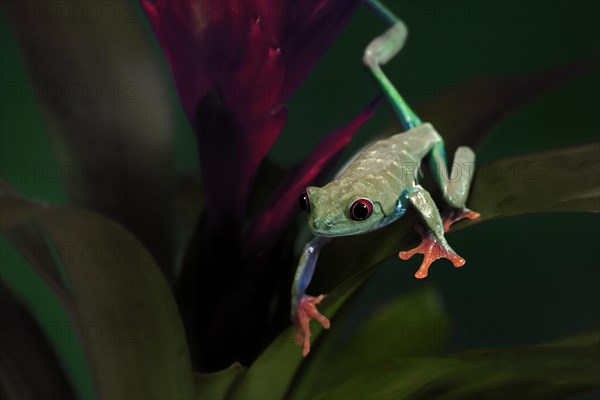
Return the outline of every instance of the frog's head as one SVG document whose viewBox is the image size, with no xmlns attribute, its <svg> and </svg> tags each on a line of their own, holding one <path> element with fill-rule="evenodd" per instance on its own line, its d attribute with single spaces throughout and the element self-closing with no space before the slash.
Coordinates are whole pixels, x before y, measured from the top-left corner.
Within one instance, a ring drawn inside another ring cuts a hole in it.
<svg viewBox="0 0 600 400">
<path fill-rule="evenodd" d="M 308 212 L 308 223 L 313 234 L 321 236 L 341 236 L 357 234 L 374 228 L 384 216 L 379 202 L 361 194 L 360 188 L 353 187 L 349 188 L 343 188 L 334 181 L 322 188 L 311 186 L 300 196 L 300 204 L 304 210 Z"/>
</svg>

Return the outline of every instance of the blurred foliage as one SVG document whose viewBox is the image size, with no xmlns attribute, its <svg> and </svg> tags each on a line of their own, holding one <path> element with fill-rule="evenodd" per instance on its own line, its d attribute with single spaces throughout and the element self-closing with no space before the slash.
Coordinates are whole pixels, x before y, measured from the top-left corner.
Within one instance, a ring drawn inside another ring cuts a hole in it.
<svg viewBox="0 0 600 400">
<path fill-rule="evenodd" d="M 588 335 L 570 338 L 568 345 L 549 344 L 525 347 L 475 350 L 444 358 L 428 358 L 424 357 L 392 358 L 378 366 L 351 377 L 340 385 L 330 390 L 318 398 L 329 399 L 397 398 L 408 399 L 464 399 L 468 398 L 489 399 L 502 399 L 518 397 L 524 399 L 560 399 L 583 390 L 592 390 L 598 387 L 599 362 L 599 332 L 595 331 Z"/>
<path fill-rule="evenodd" d="M 169 101 L 158 58 L 152 56 L 152 48 L 138 24 L 121 22 L 114 18 L 101 18 L 93 24 L 83 15 L 76 15 L 67 23 L 58 23 L 52 18 L 22 18 L 22 14 L 10 12 L 14 8 L 24 10 L 15 4 L 6 4 L 7 18 L 20 41 L 34 86 L 40 88 L 71 87 L 71 95 L 41 96 L 39 104 L 45 118 L 49 136 L 54 145 L 59 164 L 73 167 L 66 181 L 70 204 L 91 209 L 108 216 L 125 225 L 144 242 L 163 267 L 166 276 L 172 280 L 173 238 L 173 215 L 175 187 L 175 167 L 173 149 L 172 105 Z M 126 2 L 113 2 L 96 5 L 101 15 L 125 15 L 132 11 Z M 38 7 L 40 14 L 45 9 L 44 2 L 30 2 L 29 7 Z M 152 110 L 152 118 L 148 118 L 148 111 Z"/>
<path fill-rule="evenodd" d="M 191 398 L 195 396 L 195 389 L 192 383 L 192 372 L 182 324 L 173 298 L 164 276 L 144 246 L 132 235 L 117 223 L 90 211 L 52 206 L 23 200 L 1 182 L 0 191 L 0 205 L 4 212 L 12 214 L 12 209 L 27 209 L 20 219 L 1 224 L 3 233 L 20 226 L 24 221 L 35 224 L 47 233 L 53 247 L 60 248 L 68 243 L 93 246 L 93 253 L 74 248 L 67 252 L 63 250 L 60 258 L 73 288 L 73 298 L 68 301 L 68 309 L 76 325 L 84 327 L 81 338 L 87 353 L 99 395 L 104 398 Z M 35 251 L 39 243 L 33 242 L 21 251 Z"/>
</svg>

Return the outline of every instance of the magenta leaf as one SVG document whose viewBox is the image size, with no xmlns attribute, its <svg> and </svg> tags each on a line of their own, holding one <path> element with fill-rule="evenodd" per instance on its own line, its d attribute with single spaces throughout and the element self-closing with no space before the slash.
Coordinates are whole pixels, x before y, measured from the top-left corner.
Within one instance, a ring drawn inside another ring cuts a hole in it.
<svg viewBox="0 0 600 400">
<path fill-rule="evenodd" d="M 200 142 L 211 142 L 211 146 L 199 146 L 202 181 L 205 187 L 211 189 L 204 192 L 210 225 L 215 228 L 229 230 L 233 227 L 240 228 L 245 205 L 242 201 L 245 197 L 248 190 L 248 184 L 251 172 L 248 164 L 256 167 L 266 151 L 276 137 L 285 122 L 287 115 L 286 108 L 282 106 L 269 116 L 263 135 L 259 136 L 260 142 L 256 147 L 261 149 L 260 158 L 256 153 L 252 154 L 245 151 L 246 147 L 251 145 L 243 127 L 239 123 L 232 110 L 225 104 L 220 90 L 216 88 L 203 98 L 198 107 L 196 115 L 196 129 Z"/>
<path fill-rule="evenodd" d="M 229 225 L 218 229 L 238 229 L 245 215 L 250 187 L 260 164 L 278 136 L 286 121 L 285 102 L 334 39 L 357 5 L 359 0 L 340 1 L 326 0 L 284 1 L 255 1 L 225 0 L 218 2 L 205 0 L 191 1 L 141 0 L 142 5 L 168 59 L 184 109 L 197 130 L 202 168 L 204 189 L 207 194 L 209 221 L 220 224 L 228 221 Z M 219 91 L 221 108 L 226 108 L 231 128 L 224 134 L 216 120 L 203 113 L 211 112 L 201 100 L 214 89 Z"/>
</svg>

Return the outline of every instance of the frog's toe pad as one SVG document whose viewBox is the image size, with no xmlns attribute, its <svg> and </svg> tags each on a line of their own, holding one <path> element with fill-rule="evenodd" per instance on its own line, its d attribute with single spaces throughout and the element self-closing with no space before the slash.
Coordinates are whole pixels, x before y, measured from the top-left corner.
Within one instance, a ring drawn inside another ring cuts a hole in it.
<svg viewBox="0 0 600 400">
<path fill-rule="evenodd" d="M 429 267 L 434 261 L 441 258 L 445 258 L 451 261 L 456 268 L 462 267 L 466 263 L 465 259 L 456 254 L 450 246 L 437 240 L 432 234 L 428 233 L 422 236 L 422 241 L 419 246 L 407 251 L 399 251 L 399 257 L 404 260 L 407 260 L 416 254 L 423 254 L 424 256 L 421 266 L 415 275 L 416 278 L 421 279 L 427 277 Z"/>
<path fill-rule="evenodd" d="M 296 335 L 295 340 L 297 344 L 302 345 L 303 343 L 303 356 L 306 356 L 310 350 L 310 338 L 311 336 L 309 324 L 311 319 L 314 319 L 320 323 L 325 329 L 329 329 L 331 324 L 328 318 L 327 318 L 318 311 L 316 307 L 325 297 L 325 295 L 321 295 L 316 297 L 305 295 L 302 296 L 296 307 L 296 318 L 295 322 L 296 326 Z"/>
<path fill-rule="evenodd" d="M 466 218 L 471 220 L 475 220 L 480 217 L 480 213 L 464 208 L 463 210 L 457 209 L 453 209 L 443 212 L 443 220 L 444 232 L 447 232 L 454 223 Z"/>
</svg>

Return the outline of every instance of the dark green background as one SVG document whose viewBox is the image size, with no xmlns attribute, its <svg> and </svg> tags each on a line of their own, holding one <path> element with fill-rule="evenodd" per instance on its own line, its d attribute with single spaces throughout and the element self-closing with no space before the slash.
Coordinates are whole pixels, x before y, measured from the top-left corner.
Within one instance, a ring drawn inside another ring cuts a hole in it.
<svg viewBox="0 0 600 400">
<path fill-rule="evenodd" d="M 459 272 L 442 262 L 435 264 L 427 281 L 416 281 L 412 276 L 418 265 L 417 261 L 404 262 L 394 259 L 381 268 L 369 286 L 365 297 L 384 299 L 424 285 L 434 285 L 440 288 L 451 316 L 457 327 L 449 348 L 454 349 L 513 343 L 533 343 L 598 325 L 599 287 L 600 280 L 598 246 L 600 235 L 598 215 L 589 214 L 544 214 L 498 220 L 450 234 L 448 238 L 456 250 L 469 261 Z M 445 87 L 476 76 L 530 73 L 600 55 L 600 1 L 386 1 L 387 5 L 406 21 L 410 36 L 405 49 L 385 69 L 409 102 L 414 104 Z M 376 94 L 378 89 L 360 62 L 364 46 L 386 27 L 376 16 L 360 8 L 334 45 L 290 102 L 290 119 L 270 155 L 280 164 L 289 166 L 303 159 L 324 134 L 344 124 Z M 0 44 L 1 99 L 0 104 L 0 148 L 2 177 L 21 194 L 55 203 L 67 203 L 62 181 L 49 178 L 42 173 L 21 174 L 28 169 L 43 171 L 56 160 L 50 148 L 41 114 L 32 95 L 28 93 L 31 87 L 20 52 L 6 24 L 2 21 Z M 597 141 L 600 106 L 600 75 L 596 73 L 558 87 L 527 103 L 494 129 L 493 133 L 477 151 L 480 163 L 508 156 Z M 2 278 L 11 282 L 27 299 L 42 324 L 66 319 L 56 302 L 32 272 L 2 243 Z M 197 164 L 193 133 L 179 109 L 177 125 L 177 160 L 180 170 L 195 169 Z M 79 367 L 84 362 L 72 343 L 63 340 L 55 342 L 69 369 L 77 374 L 79 394 L 90 394 L 88 375 Z M 356 149 L 393 120 L 387 105 L 362 129 L 352 147 Z M 6 87 L 16 84 L 21 88 L 17 95 L 7 94 Z M 7 166 L 18 166 L 19 174 L 8 173 Z M 165 79 L 171 80 L 165 65 Z"/>
</svg>

